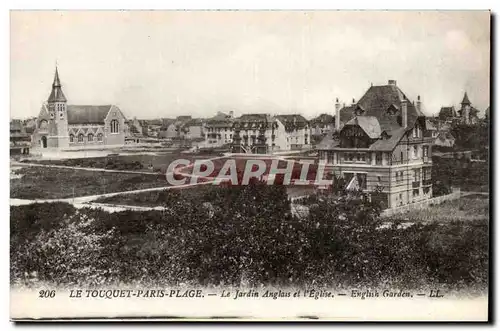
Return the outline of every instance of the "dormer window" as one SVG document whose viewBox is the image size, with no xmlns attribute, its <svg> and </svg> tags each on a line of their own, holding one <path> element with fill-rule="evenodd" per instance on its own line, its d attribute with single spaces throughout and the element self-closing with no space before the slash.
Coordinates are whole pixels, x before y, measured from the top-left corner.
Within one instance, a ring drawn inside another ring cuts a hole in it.
<svg viewBox="0 0 500 331">
<path fill-rule="evenodd" d="M 390 115 L 394 115 L 398 112 L 398 108 L 393 104 L 392 104 L 388 107 L 387 112 Z"/>
<path fill-rule="evenodd" d="M 360 116 L 363 115 L 364 111 L 364 110 L 360 105 L 356 105 L 356 107 L 354 111 L 356 116 Z"/>
</svg>

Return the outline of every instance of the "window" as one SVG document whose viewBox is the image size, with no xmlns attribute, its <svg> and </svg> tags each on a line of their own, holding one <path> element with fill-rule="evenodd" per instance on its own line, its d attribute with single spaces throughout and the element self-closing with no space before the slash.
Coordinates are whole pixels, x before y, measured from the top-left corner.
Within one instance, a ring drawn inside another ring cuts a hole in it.
<svg viewBox="0 0 500 331">
<path fill-rule="evenodd" d="M 119 131 L 119 127 L 118 120 L 115 119 L 110 122 L 110 132 L 113 133 L 118 133 Z"/>
<path fill-rule="evenodd" d="M 89 133 L 88 136 L 88 141 L 91 142 L 94 140 L 94 137 L 92 133 Z"/>
<path fill-rule="evenodd" d="M 381 176 L 377 176 L 378 183 L 380 184 L 381 182 Z"/>
<path fill-rule="evenodd" d="M 365 174 L 359 174 L 359 173 L 355 176 L 357 176 L 358 183 L 360 188 L 362 189 L 366 189 L 367 187 L 366 179 L 367 175 Z"/>
<path fill-rule="evenodd" d="M 420 182 L 420 169 L 415 169 L 414 172 L 414 182 Z"/>
<path fill-rule="evenodd" d="M 429 146 L 424 146 L 423 149 L 423 155 L 424 157 L 428 157 L 429 151 Z"/>
<path fill-rule="evenodd" d="M 377 165 L 381 165 L 382 163 L 382 154 L 381 152 L 377 152 L 376 155 L 376 163 Z"/>
<path fill-rule="evenodd" d="M 70 134 L 69 138 L 70 136 L 70 142 L 73 143 L 74 141 L 74 135 L 72 134 Z"/>
<path fill-rule="evenodd" d="M 78 136 L 78 142 L 83 142 L 84 138 L 84 135 L 80 133 Z"/>
<path fill-rule="evenodd" d="M 103 134 L 101 133 L 100 132 L 97 136 L 97 140 L 99 141 L 103 141 Z"/>
<path fill-rule="evenodd" d="M 334 155 L 336 154 L 332 153 L 328 153 L 327 151 L 327 163 L 332 164 L 334 163 Z"/>
<path fill-rule="evenodd" d="M 413 196 L 415 197 L 419 195 L 419 189 L 414 189 L 413 192 Z"/>
<path fill-rule="evenodd" d="M 64 118 L 64 114 L 62 110 L 59 112 L 59 114 L 61 119 Z"/>
<path fill-rule="evenodd" d="M 417 150 L 416 146 L 412 146 L 412 158 L 415 159 L 417 158 Z"/>
<path fill-rule="evenodd" d="M 403 163 L 404 159 L 404 154 L 402 150 L 400 154 L 401 158 L 400 161 L 401 159 L 401 163 Z"/>
</svg>

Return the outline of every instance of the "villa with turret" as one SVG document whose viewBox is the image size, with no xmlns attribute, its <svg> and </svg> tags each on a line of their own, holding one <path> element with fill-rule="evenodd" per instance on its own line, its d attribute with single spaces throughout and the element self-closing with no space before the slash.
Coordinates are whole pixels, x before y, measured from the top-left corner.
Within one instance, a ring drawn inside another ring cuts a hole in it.
<svg viewBox="0 0 500 331">
<path fill-rule="evenodd" d="M 54 149 L 58 150 L 87 148 L 94 146 L 121 146 L 125 144 L 126 122 L 126 118 L 118 107 L 114 105 L 68 105 L 67 100 L 63 92 L 57 68 L 56 69 L 51 92 L 46 103 L 43 104 L 36 120 L 36 127 L 32 135 L 32 149 Z"/>
<path fill-rule="evenodd" d="M 337 99 L 335 107 L 335 132 L 327 135 L 317 147 L 320 160 L 326 164 L 327 169 L 338 178 L 343 178 L 348 189 L 360 189 L 366 192 L 378 191 L 377 196 L 388 209 L 427 199 L 432 197 L 431 173 L 432 165 L 432 138 L 427 130 L 425 117 L 421 110 L 422 106 L 419 95 L 416 103 L 410 101 L 403 91 L 396 85 L 396 81 L 390 80 L 387 85 L 371 86 L 360 100 L 342 108 Z"/>
</svg>

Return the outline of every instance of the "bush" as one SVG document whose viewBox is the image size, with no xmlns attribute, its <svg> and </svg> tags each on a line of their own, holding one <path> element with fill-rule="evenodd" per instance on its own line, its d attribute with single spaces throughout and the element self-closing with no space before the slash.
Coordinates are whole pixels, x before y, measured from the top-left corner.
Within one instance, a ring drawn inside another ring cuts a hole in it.
<svg viewBox="0 0 500 331">
<path fill-rule="evenodd" d="M 22 280 L 35 271 L 39 279 L 59 283 L 72 283 L 112 284 L 117 281 L 175 285 L 186 284 L 251 286 L 265 285 L 298 286 L 330 286 L 369 287 L 378 286 L 416 288 L 440 284 L 456 289 L 475 287 L 486 289 L 488 276 L 488 220 L 467 223 L 459 222 L 428 224 L 415 224 L 405 228 L 397 220 L 384 228 L 379 216 L 380 205 L 361 192 L 341 193 L 337 196 L 323 193 L 310 201 L 308 216 L 299 218 L 292 215 L 285 188 L 281 186 L 270 186 L 254 181 L 249 186 L 213 187 L 198 191 L 166 191 L 158 193 L 157 199 L 168 209 L 161 211 L 108 213 L 101 210 L 82 209 L 72 215 L 69 208 L 62 221 L 47 221 L 46 227 L 30 226 L 18 220 L 32 213 L 47 206 L 21 207 L 12 221 L 17 229 L 11 237 L 12 281 Z M 23 226 L 15 224 L 24 224 L 31 229 L 24 240 L 18 240 L 17 234 Z M 54 213 L 45 213 L 43 217 L 52 218 Z"/>
</svg>

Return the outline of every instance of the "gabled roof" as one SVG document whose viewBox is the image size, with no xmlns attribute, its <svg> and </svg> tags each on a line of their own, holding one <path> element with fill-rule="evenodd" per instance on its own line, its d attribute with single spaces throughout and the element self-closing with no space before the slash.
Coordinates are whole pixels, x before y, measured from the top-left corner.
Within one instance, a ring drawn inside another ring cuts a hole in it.
<svg viewBox="0 0 500 331">
<path fill-rule="evenodd" d="M 340 116 L 341 122 L 345 123 L 355 116 L 354 112 L 358 105 L 365 111 L 362 115 L 367 116 L 372 116 L 376 117 L 380 125 L 381 131 L 391 131 L 402 126 L 398 122 L 398 118 L 401 114 L 401 104 L 403 100 L 407 100 L 407 127 L 411 128 L 418 117 L 424 116 L 408 99 L 404 93 L 395 85 L 383 85 L 381 86 L 371 86 L 357 103 L 343 108 L 340 111 Z M 391 115 L 387 111 L 391 105 L 394 105 L 398 110 L 395 115 Z"/>
<path fill-rule="evenodd" d="M 311 120 L 310 119 L 311 126 L 318 126 L 316 125 L 323 126 L 330 125 L 334 124 L 335 120 L 334 121 L 334 116 L 327 114 L 323 113 L 317 117 Z"/>
<path fill-rule="evenodd" d="M 355 125 L 353 126 L 359 125 L 363 130 L 371 139 L 375 139 L 379 137 L 381 133 L 382 132 L 378 121 L 376 117 L 372 116 L 357 116 L 352 119 L 346 123 L 346 126 L 351 125 Z"/>
<path fill-rule="evenodd" d="M 450 132 L 446 132 L 442 131 L 444 132 L 440 132 L 437 138 L 438 139 L 442 141 L 449 140 L 456 140 Z"/>
<path fill-rule="evenodd" d="M 333 132 L 328 132 L 326 135 L 316 147 L 319 150 L 325 150 L 340 146 L 340 141 L 335 137 L 333 136 Z"/>
<path fill-rule="evenodd" d="M 238 118 L 236 118 L 236 121 L 241 122 L 271 122 L 272 119 L 270 115 L 268 114 L 246 114 L 242 115 Z"/>
<path fill-rule="evenodd" d="M 111 108 L 111 105 L 102 105 L 98 106 L 92 105 L 68 105 L 67 108 L 68 124 L 104 124 L 104 121 L 108 113 Z"/>
<path fill-rule="evenodd" d="M 380 139 L 376 141 L 371 145 L 370 145 L 369 149 L 373 151 L 390 151 L 394 150 L 394 149 L 400 141 L 404 135 L 406 131 L 403 127 L 401 127 L 389 132 L 388 133 L 389 137 L 386 139 Z"/>
<path fill-rule="evenodd" d="M 457 115 L 454 106 L 450 106 L 448 107 L 441 107 L 439 114 L 439 117 L 444 118 L 452 117 L 456 117 Z"/>
<path fill-rule="evenodd" d="M 285 131 L 290 131 L 297 130 L 305 128 L 308 124 L 308 122 L 302 115 L 298 114 L 294 114 L 292 115 L 276 115 L 275 118 L 279 120 L 285 127 Z"/>
<path fill-rule="evenodd" d="M 14 119 L 10 121 L 10 131 L 23 131 L 23 126 L 21 120 L 17 119 Z"/>
</svg>

